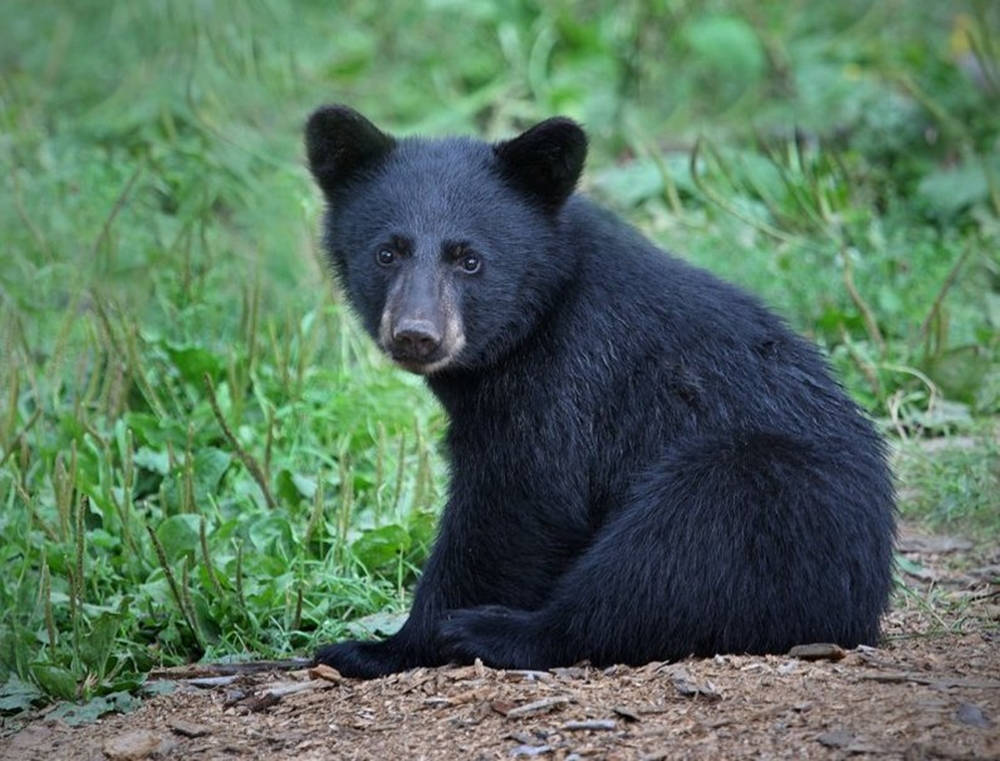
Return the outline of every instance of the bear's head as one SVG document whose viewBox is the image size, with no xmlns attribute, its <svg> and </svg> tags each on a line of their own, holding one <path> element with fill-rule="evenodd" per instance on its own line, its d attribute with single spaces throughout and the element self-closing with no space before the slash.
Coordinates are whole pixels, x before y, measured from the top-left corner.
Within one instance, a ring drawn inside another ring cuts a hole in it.
<svg viewBox="0 0 1000 761">
<path fill-rule="evenodd" d="M 324 106 L 310 115 L 305 132 L 309 168 L 328 201 L 324 243 L 337 277 L 366 329 L 394 361 L 410 371 L 424 374 L 489 366 L 539 327 L 574 271 L 574 253 L 555 246 L 562 210 L 581 173 L 586 153 L 586 135 L 576 123 L 560 117 L 544 121 L 509 141 L 492 144 L 465 138 L 393 138 L 348 106 Z"/>
</svg>

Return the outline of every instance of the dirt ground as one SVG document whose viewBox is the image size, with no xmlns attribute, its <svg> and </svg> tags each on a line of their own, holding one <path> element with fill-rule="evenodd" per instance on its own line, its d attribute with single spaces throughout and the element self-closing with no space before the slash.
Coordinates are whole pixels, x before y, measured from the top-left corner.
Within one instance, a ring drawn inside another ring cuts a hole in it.
<svg viewBox="0 0 1000 761">
<path fill-rule="evenodd" d="M 902 537 L 904 591 L 898 593 L 882 647 L 844 652 L 822 646 L 804 654 L 762 657 L 728 656 L 641 667 L 598 670 L 584 666 L 541 672 L 497 671 L 480 666 L 419 670 L 369 682 L 346 681 L 329 669 L 209 677 L 201 682 L 193 670 L 168 672 L 178 685 L 174 692 L 150 699 L 132 714 L 107 716 L 95 724 L 73 728 L 42 715 L 0 741 L 0 761 L 170 759 L 506 759 L 660 759 L 813 758 L 1000 759 L 1000 547 L 905 531 Z"/>
</svg>

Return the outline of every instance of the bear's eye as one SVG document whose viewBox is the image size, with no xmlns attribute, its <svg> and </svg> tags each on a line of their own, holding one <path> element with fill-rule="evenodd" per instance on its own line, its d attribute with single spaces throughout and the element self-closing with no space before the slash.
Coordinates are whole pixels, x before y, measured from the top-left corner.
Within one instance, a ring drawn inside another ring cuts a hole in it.
<svg viewBox="0 0 1000 761">
<path fill-rule="evenodd" d="M 481 267 L 481 261 L 479 256 L 474 253 L 466 253 L 460 258 L 459 263 L 463 271 L 468 274 L 473 274 L 479 271 Z"/>
<path fill-rule="evenodd" d="M 396 261 L 396 253 L 389 249 L 380 249 L 376 255 L 377 263 L 382 266 L 388 266 L 392 264 Z"/>
</svg>

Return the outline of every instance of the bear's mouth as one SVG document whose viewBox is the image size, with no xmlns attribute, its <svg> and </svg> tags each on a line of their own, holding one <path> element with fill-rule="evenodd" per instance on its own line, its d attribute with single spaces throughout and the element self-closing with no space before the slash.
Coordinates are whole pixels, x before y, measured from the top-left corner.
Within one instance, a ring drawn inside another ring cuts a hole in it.
<svg viewBox="0 0 1000 761">
<path fill-rule="evenodd" d="M 415 357 L 389 350 L 386 353 L 395 364 L 409 372 L 420 375 L 429 375 L 447 367 L 452 364 L 458 352 L 456 349 L 452 351 L 441 349 L 426 357 Z"/>
</svg>

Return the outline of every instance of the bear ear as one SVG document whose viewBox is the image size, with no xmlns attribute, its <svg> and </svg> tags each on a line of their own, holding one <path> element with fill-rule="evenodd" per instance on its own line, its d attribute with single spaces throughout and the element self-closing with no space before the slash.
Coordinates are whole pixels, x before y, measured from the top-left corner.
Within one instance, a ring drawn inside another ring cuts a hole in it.
<svg viewBox="0 0 1000 761">
<path fill-rule="evenodd" d="M 395 139 L 384 133 L 358 112 L 345 105 L 322 106 L 311 114 L 305 127 L 305 141 L 309 167 L 319 186 L 328 196 L 332 195 L 359 172 L 374 165 L 391 151 L 395 145 Z"/>
<path fill-rule="evenodd" d="M 539 123 L 512 140 L 499 143 L 494 147 L 503 175 L 517 187 L 543 203 L 547 211 L 555 211 L 564 203 L 575 187 L 583 168 L 587 147 L 587 138 L 581 127 L 570 119 L 557 117 Z"/>
</svg>

